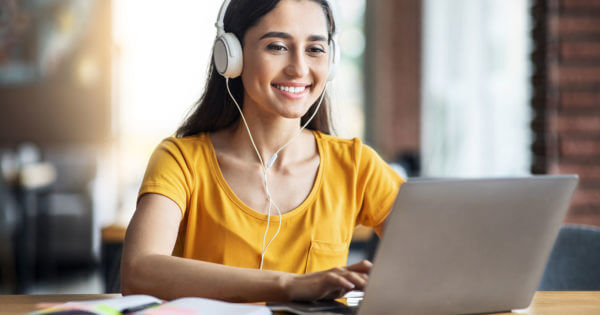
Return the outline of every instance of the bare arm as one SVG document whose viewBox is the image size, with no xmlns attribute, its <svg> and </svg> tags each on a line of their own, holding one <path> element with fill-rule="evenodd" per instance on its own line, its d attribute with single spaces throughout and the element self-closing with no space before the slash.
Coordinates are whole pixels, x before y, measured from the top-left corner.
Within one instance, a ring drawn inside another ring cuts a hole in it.
<svg viewBox="0 0 600 315">
<path fill-rule="evenodd" d="M 352 289 L 362 289 L 366 282 L 371 264 L 365 261 L 351 266 L 331 269 L 326 271 L 301 275 L 270 271 L 232 267 L 213 263 L 171 256 L 176 239 L 181 218 L 181 213 L 177 204 L 165 196 L 154 194 L 147 194 L 140 199 L 137 209 L 128 228 L 124 245 L 122 263 L 122 294 L 148 294 L 168 300 L 186 296 L 198 296 L 236 302 L 305 300 L 313 300 L 337 297 Z"/>
</svg>

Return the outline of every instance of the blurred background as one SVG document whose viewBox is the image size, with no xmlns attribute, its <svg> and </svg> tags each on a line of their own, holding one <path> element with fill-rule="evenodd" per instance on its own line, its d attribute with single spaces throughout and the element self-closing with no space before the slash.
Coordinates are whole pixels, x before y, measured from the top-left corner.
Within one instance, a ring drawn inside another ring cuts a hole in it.
<svg viewBox="0 0 600 315">
<path fill-rule="evenodd" d="M 113 0 L 2 0 L 0 10 L 0 293 L 85 293 L 118 292 L 120 251 L 125 229 L 135 209 L 136 196 L 150 153 L 162 139 L 173 134 L 203 90 L 216 30 L 214 24 L 221 1 Z M 600 2 L 591 0 L 339 0 L 340 43 L 342 50 L 342 68 L 333 85 L 334 123 L 337 136 L 362 138 L 406 176 L 455 177 L 508 176 L 539 174 L 578 173 L 581 180 L 565 222 L 600 226 Z M 351 246 L 350 260 L 372 255 L 372 231 L 360 227 Z"/>
</svg>

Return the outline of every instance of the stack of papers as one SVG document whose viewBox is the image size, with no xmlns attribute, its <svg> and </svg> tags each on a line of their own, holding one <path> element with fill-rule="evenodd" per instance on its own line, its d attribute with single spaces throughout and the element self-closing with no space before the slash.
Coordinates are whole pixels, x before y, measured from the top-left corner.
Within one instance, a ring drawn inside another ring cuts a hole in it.
<svg viewBox="0 0 600 315">
<path fill-rule="evenodd" d="M 247 304 L 230 303 L 209 299 L 192 297 L 188 298 L 182 298 L 167 302 L 148 295 L 131 295 L 129 296 L 97 300 L 70 302 L 58 305 L 53 307 L 30 313 L 29 315 L 56 314 L 86 314 L 109 315 L 132 314 L 141 315 L 186 314 L 184 315 L 201 314 L 264 315 L 271 314 L 271 311 L 266 306 Z"/>
</svg>

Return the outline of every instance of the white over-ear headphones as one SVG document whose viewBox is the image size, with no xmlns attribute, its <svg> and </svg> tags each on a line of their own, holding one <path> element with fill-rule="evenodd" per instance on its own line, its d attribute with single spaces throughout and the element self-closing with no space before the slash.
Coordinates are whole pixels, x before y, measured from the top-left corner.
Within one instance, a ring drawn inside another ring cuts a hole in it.
<svg viewBox="0 0 600 315">
<path fill-rule="evenodd" d="M 224 20 L 226 12 L 231 0 L 225 0 L 222 5 L 219 12 L 218 19 L 215 25 L 217 29 L 217 35 L 213 49 L 213 58 L 216 69 L 218 73 L 227 78 L 236 78 L 241 74 L 243 67 L 243 51 L 239 39 L 232 33 L 226 33 L 224 29 Z M 333 0 L 327 0 L 327 5 L 331 18 L 331 22 L 333 31 L 329 45 L 330 49 L 329 60 L 329 71 L 327 79 L 330 82 L 335 76 L 340 59 L 340 53 L 337 41 L 337 29 L 335 25 L 336 17 L 336 9 Z"/>
</svg>

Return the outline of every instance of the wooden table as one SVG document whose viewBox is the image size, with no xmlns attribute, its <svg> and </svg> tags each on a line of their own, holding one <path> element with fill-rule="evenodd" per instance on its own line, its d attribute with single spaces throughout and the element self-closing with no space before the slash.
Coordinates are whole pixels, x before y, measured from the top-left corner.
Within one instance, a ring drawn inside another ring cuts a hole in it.
<svg viewBox="0 0 600 315">
<path fill-rule="evenodd" d="M 551 315 L 596 315 L 600 314 L 600 291 L 580 292 L 567 291 L 561 292 L 537 292 L 530 307 L 524 310 L 518 310 L 511 313 L 501 313 L 505 314 Z M 121 296 L 118 294 L 68 294 L 66 295 L 0 295 L 0 314 L 22 314 L 36 310 L 37 303 L 64 302 L 69 301 L 99 299 Z"/>
</svg>

